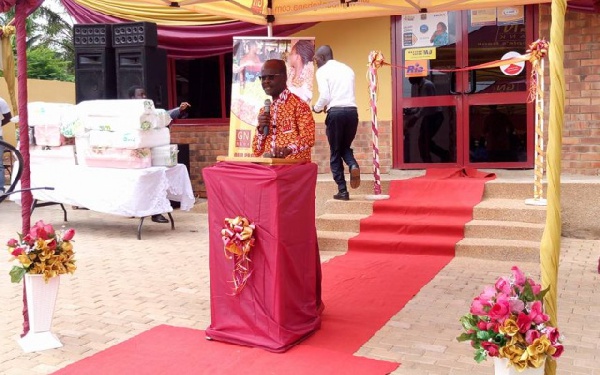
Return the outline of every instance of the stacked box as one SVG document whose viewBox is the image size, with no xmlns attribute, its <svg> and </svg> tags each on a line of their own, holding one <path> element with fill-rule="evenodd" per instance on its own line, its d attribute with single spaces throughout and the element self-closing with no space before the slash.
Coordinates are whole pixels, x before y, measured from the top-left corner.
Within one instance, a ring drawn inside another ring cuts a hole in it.
<svg viewBox="0 0 600 375">
<path fill-rule="evenodd" d="M 135 150 L 100 147 L 92 147 L 90 146 L 85 155 L 85 164 L 90 167 L 118 168 L 125 169 L 137 169 L 152 167 L 151 158 L 151 153 L 149 148 L 133 149 Z"/>
<path fill-rule="evenodd" d="M 122 100 L 96 100 L 80 102 L 77 106 L 77 121 L 84 132 L 76 132 L 76 138 L 77 160 L 78 164 L 94 167 L 123 168 L 146 168 L 152 166 L 151 148 L 170 144 L 170 131 L 167 127 L 171 120 L 167 112 L 163 110 L 155 109 L 152 101 L 145 99 L 124 99 Z"/>
<path fill-rule="evenodd" d="M 54 147 L 37 145 L 35 146 L 30 146 L 30 164 L 46 164 L 54 166 L 67 165 L 76 165 L 75 150 L 73 145 L 66 145 Z"/>
<path fill-rule="evenodd" d="M 159 129 L 120 131 L 111 131 L 89 130 L 89 144 L 93 147 L 106 147 L 130 149 L 146 148 L 150 148 L 158 146 L 167 145 L 170 143 L 170 132 L 168 128 L 157 128 Z"/>
<path fill-rule="evenodd" d="M 85 129 L 91 130 L 114 131 L 147 130 L 167 127 L 170 123 L 170 117 L 165 117 L 165 111 L 155 109 L 152 101 L 147 99 L 125 99 L 123 100 L 96 100 L 80 102 L 77 106 L 77 111 L 79 119 L 82 123 Z"/>
<path fill-rule="evenodd" d="M 152 166 L 173 166 L 177 165 L 178 159 L 177 161 L 178 149 L 177 143 L 164 146 L 154 147 L 151 150 L 151 158 Z"/>
<path fill-rule="evenodd" d="M 35 140 L 35 145 L 44 146 L 57 147 L 69 143 L 62 131 L 64 124 L 73 121 L 74 105 L 66 103 L 33 102 L 28 104 L 28 125 L 34 128 Z"/>
</svg>

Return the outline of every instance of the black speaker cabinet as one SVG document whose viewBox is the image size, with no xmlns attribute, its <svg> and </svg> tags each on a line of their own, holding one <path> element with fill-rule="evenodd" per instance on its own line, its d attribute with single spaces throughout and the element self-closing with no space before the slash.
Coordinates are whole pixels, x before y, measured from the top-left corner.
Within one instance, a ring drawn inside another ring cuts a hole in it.
<svg viewBox="0 0 600 375">
<path fill-rule="evenodd" d="M 76 103 L 87 100 L 106 99 L 117 99 L 117 88 L 114 48 L 94 47 L 96 48 L 75 48 L 75 77 Z"/>
<path fill-rule="evenodd" d="M 133 23 L 119 23 L 113 25 L 113 33 L 112 46 L 116 48 L 134 46 L 157 47 L 158 43 L 157 25 L 155 23 L 147 22 L 137 22 Z"/>
<path fill-rule="evenodd" d="M 112 46 L 112 24 L 75 24 L 73 27 L 73 44 L 75 49 L 91 47 L 101 47 L 108 48 Z"/>
<path fill-rule="evenodd" d="M 167 76 L 167 56 L 165 50 L 151 47 L 122 47 L 120 48 L 115 48 L 115 56 L 117 75 L 117 97 L 120 99 L 129 99 L 128 89 L 132 86 L 139 86 L 145 89 L 148 98 L 153 100 L 156 108 L 168 109 Z"/>
</svg>

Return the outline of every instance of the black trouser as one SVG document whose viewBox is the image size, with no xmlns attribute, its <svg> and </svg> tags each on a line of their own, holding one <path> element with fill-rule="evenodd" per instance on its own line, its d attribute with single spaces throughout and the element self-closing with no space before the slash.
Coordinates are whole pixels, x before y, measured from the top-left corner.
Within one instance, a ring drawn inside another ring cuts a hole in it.
<svg viewBox="0 0 600 375">
<path fill-rule="evenodd" d="M 347 191 L 346 182 L 344 174 L 344 162 L 350 167 L 359 165 L 353 155 L 351 145 L 357 132 L 358 124 L 358 113 L 356 107 L 333 107 L 328 110 L 325 122 L 326 126 L 326 133 L 330 148 L 330 166 L 334 181 L 337 183 L 339 191 Z"/>
</svg>

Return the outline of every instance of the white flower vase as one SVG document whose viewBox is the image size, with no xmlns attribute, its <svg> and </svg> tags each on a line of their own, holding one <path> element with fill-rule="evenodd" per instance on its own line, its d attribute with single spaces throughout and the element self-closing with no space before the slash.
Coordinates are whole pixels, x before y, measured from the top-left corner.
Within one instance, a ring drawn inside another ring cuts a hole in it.
<svg viewBox="0 0 600 375">
<path fill-rule="evenodd" d="M 494 357 L 494 363 L 495 375 L 544 375 L 544 365 L 538 368 L 528 368 L 520 372 L 513 366 L 509 365 L 508 359 L 504 358 L 500 358 Z"/>
<path fill-rule="evenodd" d="M 60 276 L 50 278 L 46 284 L 43 275 L 33 274 L 25 274 L 24 278 L 28 311 L 29 331 L 25 336 L 19 339 L 19 343 L 23 350 L 27 353 L 62 347 L 62 344 L 56 336 L 50 332 L 57 295 L 60 282 Z"/>
</svg>

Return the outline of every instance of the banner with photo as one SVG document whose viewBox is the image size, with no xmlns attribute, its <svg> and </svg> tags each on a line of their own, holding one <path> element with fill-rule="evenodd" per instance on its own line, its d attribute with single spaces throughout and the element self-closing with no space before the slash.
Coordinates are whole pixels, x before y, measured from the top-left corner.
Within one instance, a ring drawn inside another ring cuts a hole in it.
<svg viewBox="0 0 600 375">
<path fill-rule="evenodd" d="M 279 38 L 257 37 L 234 37 L 233 44 L 233 67 L 231 101 L 230 130 L 228 157 L 252 157 L 252 140 L 257 124 L 257 117 L 260 109 L 264 107 L 265 99 L 272 99 L 265 94 L 261 84 L 260 75 L 262 64 L 268 59 L 280 59 L 286 61 L 288 81 L 287 85 L 291 92 L 297 95 L 310 104 L 312 99 L 313 91 L 315 42 L 314 37 L 308 38 Z"/>
</svg>

